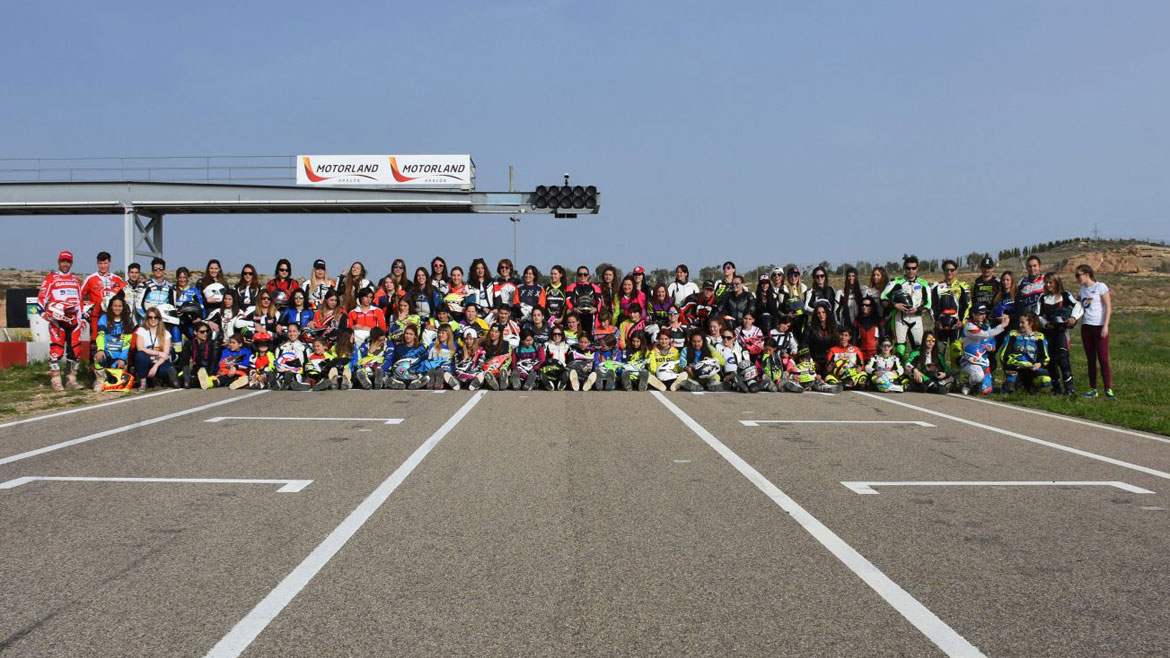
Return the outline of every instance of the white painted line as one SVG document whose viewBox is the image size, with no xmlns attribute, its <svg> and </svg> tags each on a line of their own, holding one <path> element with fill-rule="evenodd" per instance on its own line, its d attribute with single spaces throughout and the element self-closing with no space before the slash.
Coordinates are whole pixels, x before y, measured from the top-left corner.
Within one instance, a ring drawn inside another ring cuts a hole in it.
<svg viewBox="0 0 1170 658">
<path fill-rule="evenodd" d="M 673 463 L 680 464 L 690 463 L 692 461 L 688 459 L 675 459 L 674 458 Z"/>
<path fill-rule="evenodd" d="M 83 443 L 162 422 L 186 415 L 199 412 L 222 405 L 236 402 L 267 393 L 262 390 L 195 407 L 112 429 L 54 444 L 8 457 L 0 458 L 0 465 L 7 464 Z"/>
<path fill-rule="evenodd" d="M 761 424 L 881 424 L 904 425 L 915 425 L 921 427 L 937 427 L 934 425 L 923 421 L 903 420 L 740 420 L 741 424 L 748 427 L 757 427 Z"/>
<path fill-rule="evenodd" d="M 774 502 L 872 589 L 946 654 L 953 657 L 984 657 L 981 652 L 822 523 L 704 428 L 656 390 L 653 395 L 689 428 Z"/>
<path fill-rule="evenodd" d="M 1152 494 L 1156 492 L 1118 481 L 884 481 L 862 482 L 848 482 L 842 481 L 841 484 L 858 494 L 875 495 L 879 493 L 871 488 L 877 486 L 991 486 L 995 487 L 1014 486 L 1109 486 L 1133 493 L 1140 494 Z"/>
<path fill-rule="evenodd" d="M 208 419 L 203 422 L 216 423 L 228 420 L 247 420 L 270 421 L 350 421 L 383 422 L 388 425 L 397 425 L 403 422 L 404 418 L 373 418 L 351 417 L 273 417 L 248 416 L 222 416 Z"/>
<path fill-rule="evenodd" d="M 218 484 L 279 484 L 283 485 L 277 492 L 282 493 L 298 493 L 314 481 L 312 480 L 278 479 L 231 479 L 209 478 L 140 478 L 118 477 L 69 477 L 47 476 L 24 476 L 0 484 L 0 489 L 11 489 L 35 481 L 96 482 L 113 482 L 128 483 L 133 482 L 156 483 L 195 483 Z"/>
<path fill-rule="evenodd" d="M 137 394 L 98 404 L 88 405 L 31 418 L 7 422 L 0 425 L 0 429 L 23 424 L 35 422 L 105 407 L 132 401 L 151 399 L 155 397 L 177 392 L 181 389 L 167 389 L 156 393 L 146 394 Z"/>
<path fill-rule="evenodd" d="M 692 391 L 691 393 L 694 395 L 705 395 L 705 392 L 703 391 Z"/>
<path fill-rule="evenodd" d="M 960 394 L 952 393 L 947 396 L 975 402 L 1012 409 L 1023 412 L 1106 430 L 1114 432 L 1170 444 L 1170 439 L 1146 433 L 1113 426 L 1107 424 L 1084 420 L 1060 414 L 1047 412 L 991 400 L 987 400 L 971 396 L 964 396 Z"/>
<path fill-rule="evenodd" d="M 465 403 L 360 504 L 320 544 L 213 647 L 205 654 L 205 658 L 237 658 L 369 519 L 425 457 L 478 403 L 487 392 L 482 390 L 477 392 Z"/>
<path fill-rule="evenodd" d="M 832 393 L 816 391 L 813 392 L 820 395 L 821 395 L 833 397 L 837 394 Z"/>
<path fill-rule="evenodd" d="M 1141 509 L 1147 511 L 1165 511 L 1165 507 L 1155 506 L 1141 506 Z"/>
<path fill-rule="evenodd" d="M 1011 437 L 1089 458 L 1166 479 L 1170 479 L 1170 473 L 1131 463 L 1022 434 L 928 409 L 867 392 L 855 391 L 855 393 L 884 402 L 915 410 Z"/>
</svg>

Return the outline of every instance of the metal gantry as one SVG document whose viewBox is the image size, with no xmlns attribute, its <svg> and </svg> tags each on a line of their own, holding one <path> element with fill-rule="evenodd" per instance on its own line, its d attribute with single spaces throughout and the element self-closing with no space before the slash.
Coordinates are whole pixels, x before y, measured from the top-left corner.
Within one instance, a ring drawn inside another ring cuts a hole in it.
<svg viewBox="0 0 1170 658">
<path fill-rule="evenodd" d="M 124 221 L 123 265 L 127 266 L 139 258 L 162 257 L 164 217 L 168 215 L 199 214 L 401 213 L 418 214 L 447 213 L 488 214 L 555 214 L 569 212 L 596 215 L 601 204 L 583 211 L 536 207 L 536 192 L 495 192 L 275 185 L 133 181 L 37 181 L 32 182 L 0 182 L 0 215 L 79 215 L 122 214 Z"/>
</svg>

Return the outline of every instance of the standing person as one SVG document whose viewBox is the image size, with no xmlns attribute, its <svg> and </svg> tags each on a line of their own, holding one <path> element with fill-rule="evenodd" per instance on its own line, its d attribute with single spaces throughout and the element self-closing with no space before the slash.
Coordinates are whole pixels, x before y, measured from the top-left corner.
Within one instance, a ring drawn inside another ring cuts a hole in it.
<svg viewBox="0 0 1170 658">
<path fill-rule="evenodd" d="M 807 291 L 803 299 L 805 312 L 811 314 L 817 305 L 827 305 L 831 315 L 837 318 L 836 304 L 837 294 L 828 282 L 827 271 L 824 267 L 819 266 L 813 269 L 813 285 Z"/>
<path fill-rule="evenodd" d="M 984 305 L 993 310 L 999 302 L 1002 295 L 1002 290 L 999 279 L 994 273 L 995 263 L 990 257 L 984 257 L 980 263 L 981 274 L 973 281 L 970 287 L 971 304 L 972 308 L 980 305 Z"/>
<path fill-rule="evenodd" d="M 427 268 L 420 267 L 415 270 L 414 282 L 409 294 L 416 312 L 422 322 L 431 317 L 442 302 L 442 297 L 438 290 L 433 287 Z"/>
<path fill-rule="evenodd" d="M 608 315 L 612 323 L 616 324 L 620 321 L 619 312 L 619 304 L 620 286 L 617 282 L 616 275 L 616 269 L 612 266 L 607 266 L 601 270 L 598 285 L 600 292 L 601 307 L 598 315 Z"/>
<path fill-rule="evenodd" d="M 219 259 L 209 259 L 204 269 L 204 273 L 196 285 L 201 290 L 213 284 L 217 283 L 226 287 L 227 282 L 223 274 L 223 269 Z"/>
<path fill-rule="evenodd" d="M 699 293 L 699 288 L 695 283 L 689 280 L 689 270 L 686 264 L 679 264 L 675 270 L 675 278 L 669 285 L 667 289 L 669 294 L 673 301 L 675 307 L 681 309 L 689 297 Z"/>
<path fill-rule="evenodd" d="M 645 279 L 645 270 L 643 266 L 639 265 L 633 268 L 631 272 L 637 290 L 641 291 L 648 300 L 651 297 L 652 289 L 648 282 Z"/>
<path fill-rule="evenodd" d="M 1083 311 L 1081 337 L 1088 364 L 1089 391 L 1085 393 L 1084 398 L 1098 398 L 1097 377 L 1099 364 L 1105 389 L 1105 397 L 1112 400 L 1116 398 L 1112 388 L 1112 371 L 1109 359 L 1109 331 L 1113 308 L 1110 290 L 1107 285 L 1096 280 L 1093 268 L 1087 264 L 1077 265 L 1076 275 L 1080 285 L 1078 295 Z"/>
<path fill-rule="evenodd" d="M 924 329 L 922 315 L 931 310 L 931 301 L 928 282 L 918 277 L 919 262 L 916 256 L 911 255 L 904 258 L 903 266 L 904 276 L 893 279 L 882 293 L 882 298 L 890 303 L 892 308 L 891 318 L 893 334 L 896 344 L 895 353 L 902 358 L 910 351 L 916 351 L 921 344 Z"/>
<path fill-rule="evenodd" d="M 447 292 L 443 295 L 443 300 L 451 312 L 453 316 L 457 317 L 462 316 L 465 305 L 469 303 L 469 289 L 464 279 L 464 272 L 462 266 L 456 266 L 450 270 Z"/>
<path fill-rule="evenodd" d="M 719 303 L 714 294 L 714 281 L 704 280 L 700 292 L 688 298 L 680 309 L 681 321 L 695 329 L 703 329 L 707 324 L 708 316 L 717 315 L 716 308 Z"/>
<path fill-rule="evenodd" d="M 97 272 L 90 274 L 84 281 L 82 285 L 82 297 L 83 303 L 90 305 L 90 336 L 96 339 L 98 322 L 105 312 L 110 299 L 125 287 L 126 283 L 123 279 L 110 271 L 111 257 L 107 251 L 98 252 L 96 260 Z"/>
<path fill-rule="evenodd" d="M 863 293 L 857 269 L 852 266 L 846 269 L 843 287 L 837 294 L 836 303 L 838 325 L 852 327 L 858 316 L 860 305 L 865 296 Z"/>
<path fill-rule="evenodd" d="M 1015 274 L 1011 271 L 1004 271 L 1000 278 L 1001 295 L 999 301 L 993 309 L 992 314 L 996 319 L 1006 317 L 1008 322 L 1007 331 L 1018 329 L 1019 309 L 1017 304 L 1018 296 L 1018 289 L 1015 283 Z M 1009 334 L 1005 332 L 996 337 L 996 350 L 1000 349 Z M 991 371 L 995 372 L 998 360 L 993 358 L 990 365 Z"/>
<path fill-rule="evenodd" d="M 780 315 L 779 298 L 772 284 L 772 279 L 762 274 L 759 278 L 755 292 L 755 307 L 754 311 L 762 331 L 766 334 L 775 326 L 776 318 Z"/>
<path fill-rule="evenodd" d="M 372 288 L 372 284 L 367 277 L 367 270 L 363 263 L 355 260 L 343 276 L 339 277 L 337 281 L 341 307 L 346 311 L 352 310 L 357 304 L 358 292 L 366 288 Z"/>
<path fill-rule="evenodd" d="M 1041 299 L 1039 320 L 1049 351 L 1054 395 L 1063 394 L 1071 397 L 1075 395 L 1074 382 L 1070 361 L 1070 344 L 1068 332 L 1084 314 L 1079 302 L 1064 289 L 1062 279 L 1057 272 L 1050 272 L 1045 275 L 1045 294 Z"/>
<path fill-rule="evenodd" d="M 1017 312 L 1030 311 L 1039 314 L 1041 300 L 1045 293 L 1044 277 L 1040 258 L 1033 254 L 1026 259 L 1025 266 L 1027 274 L 1020 279 L 1017 294 Z"/>
<path fill-rule="evenodd" d="M 734 280 L 736 273 L 736 267 L 733 261 L 725 261 L 722 266 L 723 278 L 715 283 L 714 292 L 717 299 L 721 300 L 725 294 L 732 292 Z"/>
<path fill-rule="evenodd" d="M 744 316 L 754 311 L 755 305 L 755 297 L 745 289 L 743 277 L 736 274 L 733 278 L 731 291 L 723 296 L 721 300 L 720 315 L 728 322 L 728 326 L 733 329 L 742 325 Z"/>
<path fill-rule="evenodd" d="M 506 307 L 513 309 L 513 313 L 518 314 L 518 298 L 517 293 L 519 281 L 515 274 L 513 262 L 509 259 L 505 258 L 499 261 L 497 267 L 497 278 L 491 285 L 491 308 L 496 309 Z"/>
<path fill-rule="evenodd" d="M 970 292 L 967 284 L 956 279 L 957 263 L 949 259 L 943 262 L 944 280 L 931 287 L 931 304 L 934 315 L 934 330 L 936 342 L 941 343 L 940 349 L 946 358 L 957 360 L 961 349 L 959 341 L 962 325 L 967 315 L 970 304 Z"/>
<path fill-rule="evenodd" d="M 781 314 L 789 317 L 795 331 L 799 334 L 802 334 L 806 318 L 804 306 L 804 297 L 808 290 L 807 286 L 801 281 L 801 272 L 795 265 L 787 269 L 785 282 L 777 292 L 780 298 L 780 310 Z"/>
<path fill-rule="evenodd" d="M 617 310 L 610 318 L 615 322 L 620 323 L 630 318 L 629 312 L 630 306 L 637 305 L 641 310 L 648 307 L 648 298 L 637 286 L 635 279 L 631 276 L 626 276 L 621 280 L 620 289 L 616 304 L 610 307 Z M 602 293 L 604 299 L 606 294 L 603 286 Z M 609 315 L 603 308 L 602 315 Z"/>
<path fill-rule="evenodd" d="M 255 305 L 260 293 L 260 288 L 256 269 L 253 264 L 248 263 L 242 267 L 239 280 L 236 285 L 235 289 L 238 295 L 241 308 L 247 308 Z"/>
<path fill-rule="evenodd" d="M 326 261 L 318 259 L 313 262 L 313 269 L 309 277 L 302 282 L 301 287 L 305 292 L 309 309 L 316 310 L 321 304 L 327 292 L 336 288 L 336 281 L 328 277 Z"/>
<path fill-rule="evenodd" d="M 590 281 L 590 272 L 587 266 L 581 264 L 576 271 L 577 279 L 575 283 L 569 286 L 567 290 L 568 309 L 579 317 L 582 332 L 590 336 L 595 324 L 595 319 L 602 307 L 601 291 L 599 286 Z"/>
<path fill-rule="evenodd" d="M 878 304 L 877 310 L 884 321 L 889 316 L 890 310 L 890 306 L 888 302 L 882 298 L 882 294 L 889 284 L 890 280 L 885 268 L 881 266 L 875 266 L 871 272 L 869 286 L 862 290 L 866 296 L 872 297 Z"/>
<path fill-rule="evenodd" d="M 400 290 L 409 290 L 411 286 L 411 282 L 408 277 L 406 265 L 404 259 L 396 258 L 392 261 L 391 270 L 388 276 L 392 279 Z"/>
<path fill-rule="evenodd" d="M 529 265 L 524 268 L 522 276 L 522 282 L 517 288 L 517 295 L 519 310 L 519 319 L 527 322 L 535 308 L 545 306 L 546 298 L 544 287 L 538 283 L 540 273 L 534 265 Z"/>
<path fill-rule="evenodd" d="M 567 292 L 565 286 L 565 270 L 559 263 L 551 268 L 549 274 L 550 283 L 545 290 L 545 302 L 550 321 L 554 324 L 559 324 L 564 318 L 567 308 Z"/>
<path fill-rule="evenodd" d="M 445 259 L 439 256 L 432 258 L 430 276 L 432 284 L 442 297 L 449 292 L 450 277 Z"/>
<path fill-rule="evenodd" d="M 292 293 L 288 306 L 280 313 L 277 323 L 277 337 L 287 337 L 289 327 L 296 325 L 298 330 L 309 327 L 315 316 L 314 310 L 308 308 L 305 290 L 298 289 Z"/>
<path fill-rule="evenodd" d="M 468 303 L 472 303 L 486 309 L 490 308 L 492 299 L 491 295 L 492 283 L 484 258 L 475 258 L 469 267 L 467 284 L 471 298 Z"/>
<path fill-rule="evenodd" d="M 142 306 L 142 301 L 146 292 L 146 283 L 141 273 L 141 265 L 135 262 L 130 264 L 127 268 L 127 275 L 126 284 L 123 290 L 124 297 L 134 316 L 136 322 L 143 319 Z"/>
<path fill-rule="evenodd" d="M 670 296 L 666 285 L 658 283 L 653 288 L 647 311 L 647 325 L 646 329 L 649 341 L 647 346 L 649 350 L 649 342 L 653 341 L 659 329 L 667 326 L 669 322 L 669 311 L 674 308 L 673 301 Z"/>
<path fill-rule="evenodd" d="M 853 325 L 853 340 L 862 353 L 864 362 L 868 362 L 871 357 L 877 353 L 880 340 L 885 334 L 885 326 L 878 311 L 878 302 L 866 296 L 860 304 L 858 315 Z"/>
<path fill-rule="evenodd" d="M 288 259 L 282 258 L 277 261 L 274 278 L 269 280 L 265 287 L 272 296 L 272 300 L 278 311 L 282 311 L 287 305 L 293 291 L 300 288 L 299 284 L 291 275 L 291 263 Z"/>
<path fill-rule="evenodd" d="M 146 283 L 146 288 L 142 302 L 142 309 L 144 313 L 151 308 L 162 305 L 174 307 L 175 303 L 174 287 L 166 278 L 166 260 L 155 256 L 151 263 L 152 276 Z"/>
</svg>

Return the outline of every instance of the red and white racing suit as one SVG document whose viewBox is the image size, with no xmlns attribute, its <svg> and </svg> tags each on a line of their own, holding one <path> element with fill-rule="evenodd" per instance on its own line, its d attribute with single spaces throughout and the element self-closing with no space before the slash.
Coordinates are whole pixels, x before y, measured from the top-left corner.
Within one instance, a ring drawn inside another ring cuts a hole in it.
<svg viewBox="0 0 1170 658">
<path fill-rule="evenodd" d="M 97 325 L 101 316 L 105 314 L 110 299 L 126 286 L 126 282 L 121 278 L 111 272 L 104 275 L 96 272 L 87 276 L 82 285 L 81 291 L 83 303 L 91 307 L 90 322 L 90 332 L 91 340 L 96 339 Z"/>
<path fill-rule="evenodd" d="M 57 271 L 46 276 L 39 290 L 38 303 L 43 310 L 42 314 L 49 324 L 50 346 L 50 369 L 58 371 L 60 359 L 64 356 L 67 360 L 76 360 L 81 344 L 81 323 L 84 307 L 81 282 L 75 274 Z"/>
</svg>

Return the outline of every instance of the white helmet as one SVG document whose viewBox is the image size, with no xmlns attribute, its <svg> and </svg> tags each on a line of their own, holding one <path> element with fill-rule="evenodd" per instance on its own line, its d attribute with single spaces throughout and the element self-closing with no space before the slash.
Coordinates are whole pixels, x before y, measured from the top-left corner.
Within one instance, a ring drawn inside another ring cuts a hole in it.
<svg viewBox="0 0 1170 658">
<path fill-rule="evenodd" d="M 204 288 L 202 292 L 205 299 L 208 304 L 217 304 L 222 302 L 225 292 L 225 287 L 222 283 L 214 282 Z"/>
<path fill-rule="evenodd" d="M 159 312 L 162 320 L 165 324 L 178 325 L 179 321 L 178 317 L 175 315 L 176 311 L 175 307 L 169 303 L 167 304 L 159 304 L 153 307 L 155 309 Z"/>
</svg>

